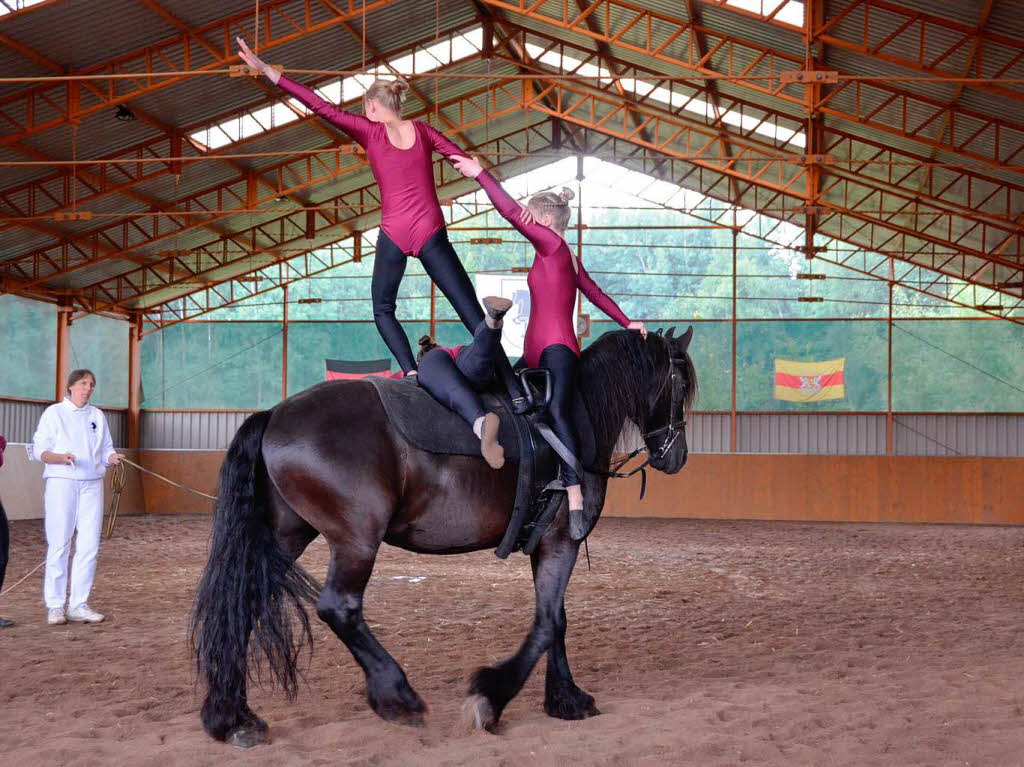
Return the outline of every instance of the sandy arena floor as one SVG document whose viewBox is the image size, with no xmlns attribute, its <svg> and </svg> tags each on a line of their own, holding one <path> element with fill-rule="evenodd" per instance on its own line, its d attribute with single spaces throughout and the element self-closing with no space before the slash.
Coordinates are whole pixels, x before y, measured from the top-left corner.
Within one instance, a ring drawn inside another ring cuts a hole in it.
<svg viewBox="0 0 1024 767">
<path fill-rule="evenodd" d="M 595 696 L 604 715 L 582 722 L 555 721 L 542 713 L 543 663 L 506 711 L 497 734 L 465 733 L 459 722 L 467 674 L 514 651 L 533 616 L 529 564 L 520 554 L 503 563 L 489 553 L 429 558 L 385 547 L 369 587 L 366 611 L 372 626 L 431 708 L 428 726 L 418 730 L 385 723 L 372 714 L 362 696 L 363 676 L 345 648 L 315 620 L 316 649 L 297 702 L 290 704 L 276 691 L 254 689 L 249 702 L 271 725 L 273 744 L 247 753 L 210 741 L 201 729 L 185 632 L 187 613 L 204 559 L 210 519 L 194 517 L 123 518 L 115 540 L 103 543 L 92 605 L 111 617 L 99 626 L 46 627 L 37 574 L 0 603 L 0 612 L 18 623 L 0 634 L 0 752 L 6 765 L 322 765 L 657 765 L 1014 765 L 1024 763 L 1024 528 L 630 520 L 602 520 L 591 539 L 592 573 L 582 561 L 568 592 L 569 652 L 576 681 Z M 41 522 L 15 522 L 7 586 L 27 572 L 43 555 Z M 318 578 L 324 574 L 327 550 L 318 540 L 302 559 Z"/>
</svg>

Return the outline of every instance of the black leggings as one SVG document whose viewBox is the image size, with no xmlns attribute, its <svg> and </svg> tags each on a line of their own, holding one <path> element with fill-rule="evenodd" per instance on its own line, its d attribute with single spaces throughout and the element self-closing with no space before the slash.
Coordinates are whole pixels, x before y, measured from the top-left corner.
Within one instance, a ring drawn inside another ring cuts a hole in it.
<svg viewBox="0 0 1024 767">
<path fill-rule="evenodd" d="M 500 353 L 501 329 L 491 329 L 481 320 L 474 334 L 474 341 L 460 350 L 455 361 L 443 349 L 434 349 L 424 354 L 419 363 L 419 384 L 424 388 L 439 402 L 460 415 L 470 426 L 486 413 L 477 392 L 485 388 L 493 378 L 496 358 Z"/>
<path fill-rule="evenodd" d="M 563 344 L 552 344 L 544 349 L 540 355 L 539 367 L 550 369 L 552 381 L 552 399 L 548 410 L 552 428 L 556 435 L 574 456 L 578 457 L 577 444 L 573 421 L 573 407 L 575 396 L 579 361 L 577 355 Z M 580 479 L 573 467 L 562 461 L 563 482 L 567 487 L 581 483 Z"/>
<path fill-rule="evenodd" d="M 395 316 L 397 293 L 406 268 L 407 256 L 381 229 L 378 236 L 371 288 L 375 324 L 385 343 L 405 373 L 418 370 L 407 336 Z M 450 302 L 464 325 L 470 332 L 474 332 L 484 318 L 484 313 L 476 297 L 472 283 L 449 240 L 446 229 L 442 228 L 423 245 L 418 255 L 429 277 Z M 495 363 L 511 396 L 519 396 L 519 390 L 506 355 L 500 352 Z"/>
</svg>

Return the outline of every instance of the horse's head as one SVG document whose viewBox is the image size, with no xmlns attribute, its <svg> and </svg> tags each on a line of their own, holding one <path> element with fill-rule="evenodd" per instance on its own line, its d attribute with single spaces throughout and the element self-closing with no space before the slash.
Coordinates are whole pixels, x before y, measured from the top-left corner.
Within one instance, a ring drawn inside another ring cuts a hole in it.
<svg viewBox="0 0 1024 767">
<path fill-rule="evenodd" d="M 660 332 L 648 334 L 647 345 L 654 369 L 647 386 L 646 411 L 638 424 L 650 458 L 650 467 L 669 474 L 676 473 L 685 465 L 688 453 L 685 430 L 686 422 L 697 393 L 697 377 L 688 349 L 693 333 L 692 325 L 680 337 L 675 337 L 675 328 L 670 328 L 663 336 Z"/>
</svg>

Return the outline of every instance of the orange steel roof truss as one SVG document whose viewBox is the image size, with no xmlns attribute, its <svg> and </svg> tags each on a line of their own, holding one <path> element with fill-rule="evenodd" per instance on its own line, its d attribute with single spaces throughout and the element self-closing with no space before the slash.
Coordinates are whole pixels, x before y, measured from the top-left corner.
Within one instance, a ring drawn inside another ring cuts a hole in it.
<svg viewBox="0 0 1024 767">
<path fill-rule="evenodd" d="M 993 5 L 989 1 L 975 27 L 878 0 L 850 0 L 836 17 L 822 18 L 822 0 L 808 0 L 803 29 L 775 18 L 782 2 L 762 15 L 727 6 L 727 0 L 687 0 L 673 16 L 619 0 L 536 2 L 475 0 L 475 18 L 420 30 L 416 40 L 383 51 L 372 45 L 374 14 L 411 0 L 367 0 L 365 64 L 373 67 L 480 24 L 496 37 L 478 55 L 438 67 L 439 75 L 452 74 L 482 58 L 516 75 L 489 72 L 449 97 L 414 78 L 417 111 L 501 170 L 518 173 L 579 149 L 609 148 L 620 161 L 714 197 L 807 227 L 807 243 L 819 232 L 857 247 L 834 263 L 888 281 L 889 271 L 861 257 L 871 251 L 903 262 L 891 279 L 912 281 L 927 269 L 941 276 L 921 291 L 973 308 L 967 287 L 999 291 L 1004 299 L 988 313 L 1024 323 L 1024 123 L 1013 120 L 1024 111 L 1002 107 L 1024 101 L 1024 89 L 1011 82 L 960 83 L 942 100 L 898 76 L 908 70 L 924 78 L 1013 78 L 1024 74 L 1024 41 L 984 30 Z M 31 145 L 31 137 L 98 118 L 125 103 L 155 134 L 140 143 L 0 189 L 0 233 L 23 231 L 50 238 L 44 245 L 0 254 L 0 291 L 74 305 L 81 310 L 146 317 L 158 328 L 238 300 L 236 278 L 257 271 L 274 287 L 342 263 L 350 250 L 328 248 L 373 225 L 378 201 L 365 159 L 345 138 L 307 115 L 214 152 L 201 152 L 186 137 L 200 125 L 168 125 L 133 103 L 166 87 L 236 63 L 233 37 L 253 16 L 242 12 L 193 30 L 153 0 L 137 0 L 179 31 L 178 35 L 73 74 L 136 74 L 132 79 L 46 82 L 0 97 L 0 147 L 33 161 L 56 162 L 60 159 Z M 362 0 L 262 0 L 260 54 L 329 30 L 358 39 Z M 867 78 L 808 84 L 773 80 L 782 72 L 830 68 L 828 50 L 834 48 L 893 71 L 890 81 Z M 294 136 L 314 125 L 322 133 L 318 148 L 288 156 L 246 158 L 246 146 L 277 135 Z M 708 25 L 710 12 L 768 26 L 790 42 L 783 51 Z M 195 161 L 215 163 L 228 178 L 177 196 L 173 180 Z M 574 79 L 525 53 L 527 43 L 566 60 L 603 68 L 603 79 Z M 238 102 L 204 125 L 267 107 L 281 99 L 274 90 L 239 87 Z M 0 43 L 55 76 L 64 69 L 47 54 L 0 34 Z M 436 167 L 444 197 L 471 189 L 441 161 Z M 131 213 L 90 217 L 91 204 L 122 199 Z M 803 133 L 805 146 L 766 136 L 765 125 Z M 66 286 L 105 263 L 121 269 L 83 285 Z M 874 34 L 869 20 L 885 15 L 895 32 Z M 643 82 L 663 89 L 643 95 L 623 82 Z M 327 248 L 328 255 L 294 258 L 304 248 Z M 692 99 L 711 105 L 709 115 L 686 109 Z M 184 236 L 203 239 L 182 251 L 176 242 Z M 951 293 L 938 279 L 967 283 Z M 174 77 L 147 77 L 153 70 L 182 72 Z M 498 137 L 488 135 L 500 119 L 507 129 Z M 978 95 L 988 98 L 991 110 L 977 109 Z M 806 56 L 792 54 L 793 42 L 806 46 Z M 303 80 L 315 85 L 337 77 L 324 76 Z M 742 127 L 723 118 L 742 114 Z M 167 303 L 187 296 L 172 313 Z M 471 214 L 453 210 L 453 222 Z"/>
</svg>

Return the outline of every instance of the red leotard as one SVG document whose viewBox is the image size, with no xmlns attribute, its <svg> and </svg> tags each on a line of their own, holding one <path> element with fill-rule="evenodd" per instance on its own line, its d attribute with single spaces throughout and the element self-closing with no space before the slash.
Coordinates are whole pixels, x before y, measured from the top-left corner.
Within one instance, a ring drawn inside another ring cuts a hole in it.
<svg viewBox="0 0 1024 767">
<path fill-rule="evenodd" d="M 277 85 L 305 105 L 315 114 L 337 126 L 365 149 L 381 194 L 381 228 L 394 244 L 407 254 L 416 256 L 426 242 L 445 225 L 437 195 L 432 166 L 432 152 L 436 151 L 449 159 L 454 155 L 466 155 L 459 147 L 427 123 L 414 121 L 416 141 L 411 148 L 403 150 L 394 146 L 389 139 L 385 125 L 345 111 L 320 97 L 312 90 L 282 75 Z"/>
<path fill-rule="evenodd" d="M 520 206 L 488 172 L 484 170 L 477 179 L 500 214 L 531 242 L 537 251 L 528 275 L 528 283 L 531 299 L 531 311 L 524 344 L 524 358 L 529 366 L 536 367 L 545 348 L 555 344 L 562 344 L 579 355 L 580 351 L 572 320 L 577 287 L 596 306 L 623 327 L 629 325 L 629 320 L 613 300 L 600 289 L 580 262 L 577 270 L 573 264 L 574 257 L 566 242 L 550 228 L 537 223 L 526 224 L 522 221 Z"/>
</svg>

